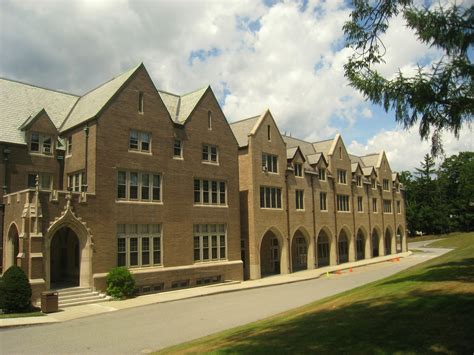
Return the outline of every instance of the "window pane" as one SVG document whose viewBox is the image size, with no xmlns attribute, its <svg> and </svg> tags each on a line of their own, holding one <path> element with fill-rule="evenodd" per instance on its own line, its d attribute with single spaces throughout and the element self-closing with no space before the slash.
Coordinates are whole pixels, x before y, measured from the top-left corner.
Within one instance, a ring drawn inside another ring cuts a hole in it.
<svg viewBox="0 0 474 355">
<path fill-rule="evenodd" d="M 126 239 L 124 238 L 119 238 L 118 241 L 118 257 L 117 262 L 118 266 L 125 266 L 126 264 Z"/>
<path fill-rule="evenodd" d="M 30 150 L 33 151 L 39 151 L 39 134 L 36 133 L 32 133 L 31 135 Z"/>
<path fill-rule="evenodd" d="M 260 207 L 263 208 L 265 207 L 265 190 L 262 186 L 260 189 Z"/>
<path fill-rule="evenodd" d="M 209 147 L 206 145 L 203 146 L 202 155 L 202 159 L 205 160 L 209 160 Z"/>
<path fill-rule="evenodd" d="M 129 195 L 130 199 L 137 199 L 138 197 L 138 173 L 130 173 L 130 188 Z"/>
<path fill-rule="evenodd" d="M 212 181 L 211 183 L 212 191 L 212 202 L 213 204 L 217 204 L 217 183 L 216 181 Z"/>
<path fill-rule="evenodd" d="M 161 199 L 161 176 L 159 175 L 153 175 L 153 200 L 158 201 L 162 200 Z"/>
<path fill-rule="evenodd" d="M 141 150 L 144 151 L 149 151 L 150 149 L 150 134 L 148 133 L 141 133 Z"/>
<path fill-rule="evenodd" d="M 220 204 L 226 204 L 226 187 L 224 182 L 220 182 Z"/>
<path fill-rule="evenodd" d="M 132 131 L 130 132 L 129 145 L 129 149 L 138 150 L 138 132 L 136 131 Z"/>
<path fill-rule="evenodd" d="M 142 238 L 142 265 L 149 265 L 150 263 L 150 253 L 149 246 L 150 248 L 149 242 L 149 238 Z"/>
<path fill-rule="evenodd" d="M 209 203 L 209 181 L 205 180 L 203 180 L 203 203 Z"/>
<path fill-rule="evenodd" d="M 137 266 L 138 264 L 138 238 L 130 238 L 129 243 L 130 241 L 130 266 Z"/>
<path fill-rule="evenodd" d="M 141 199 L 144 200 L 149 200 L 149 181 L 150 183 L 149 175 L 147 174 L 142 174 L 142 180 L 141 195 Z"/>
<path fill-rule="evenodd" d="M 217 147 L 213 146 L 211 146 L 211 161 L 216 162 L 217 160 Z"/>
<path fill-rule="evenodd" d="M 118 186 L 117 197 L 120 198 L 126 198 L 126 173 L 124 172 L 119 171 L 118 174 Z"/>
<path fill-rule="evenodd" d="M 226 248 L 225 239 L 225 235 L 221 235 L 220 238 L 219 242 L 220 246 L 220 258 L 226 258 Z"/>
<path fill-rule="evenodd" d="M 202 237 L 203 245 L 203 260 L 208 260 L 209 258 L 209 245 L 208 236 L 204 236 Z"/>
<path fill-rule="evenodd" d="M 153 240 L 153 263 L 156 264 L 161 264 L 161 238 L 159 237 L 154 237 Z"/>
<path fill-rule="evenodd" d="M 212 259 L 217 259 L 218 255 L 217 257 L 217 237 L 218 236 L 214 235 L 212 237 Z"/>
<path fill-rule="evenodd" d="M 48 138 L 44 138 L 43 145 L 43 153 L 51 153 L 51 139 L 49 136 Z"/>
<path fill-rule="evenodd" d="M 277 208 L 281 208 L 281 189 L 277 189 Z"/>
<path fill-rule="evenodd" d="M 195 261 L 200 260 L 200 238 L 198 237 L 194 237 L 194 259 Z"/>
<path fill-rule="evenodd" d="M 196 203 L 200 203 L 200 193 L 201 195 L 200 186 L 200 180 L 196 179 L 194 181 L 194 202 Z"/>
</svg>

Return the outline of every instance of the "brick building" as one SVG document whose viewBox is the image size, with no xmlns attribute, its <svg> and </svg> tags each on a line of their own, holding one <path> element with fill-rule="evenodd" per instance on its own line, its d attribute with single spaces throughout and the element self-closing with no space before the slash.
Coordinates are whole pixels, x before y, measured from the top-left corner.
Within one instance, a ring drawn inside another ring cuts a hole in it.
<svg viewBox="0 0 474 355">
<path fill-rule="evenodd" d="M 269 111 L 260 116 L 229 125 L 210 87 L 181 96 L 156 89 L 145 67 L 141 64 L 81 96 L 64 93 L 0 78 L 1 133 L 0 200 L 3 270 L 14 264 L 20 265 L 30 278 L 36 302 L 41 291 L 57 287 L 78 286 L 104 291 L 106 274 L 116 265 L 130 268 L 142 293 L 246 278 L 255 278 L 278 272 L 284 273 L 406 250 L 403 195 L 396 174 L 392 173 L 384 153 L 363 157 L 349 155 L 340 136 L 326 142 L 309 143 L 281 135 Z"/>
</svg>

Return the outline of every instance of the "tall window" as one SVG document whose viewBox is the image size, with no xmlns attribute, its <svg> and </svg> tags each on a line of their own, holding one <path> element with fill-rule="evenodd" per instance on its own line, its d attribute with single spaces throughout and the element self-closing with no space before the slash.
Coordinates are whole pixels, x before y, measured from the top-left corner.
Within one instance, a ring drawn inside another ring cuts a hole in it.
<svg viewBox="0 0 474 355">
<path fill-rule="evenodd" d="M 67 156 L 72 155 L 72 136 L 69 136 L 67 139 L 66 154 Z"/>
<path fill-rule="evenodd" d="M 383 212 L 386 213 L 392 213 L 392 201 L 390 200 L 385 200 L 384 198 L 383 203 Z"/>
<path fill-rule="evenodd" d="M 373 178 L 371 180 L 371 185 L 372 189 L 376 189 L 376 180 L 377 179 Z"/>
<path fill-rule="evenodd" d="M 400 214 L 401 212 L 401 203 L 398 199 L 397 201 L 397 213 Z"/>
<path fill-rule="evenodd" d="M 195 179 L 194 180 L 194 205 L 226 205 L 227 201 L 226 192 L 226 183 L 222 181 Z"/>
<path fill-rule="evenodd" d="M 296 205 L 296 209 L 299 210 L 303 210 L 304 208 L 304 190 L 297 190 L 295 191 Z"/>
<path fill-rule="evenodd" d="M 182 141 L 179 139 L 175 139 L 174 142 L 173 150 L 173 154 L 174 158 L 182 158 Z"/>
<path fill-rule="evenodd" d="M 363 212 L 363 198 L 362 196 L 358 196 L 357 199 L 358 212 Z"/>
<path fill-rule="evenodd" d="M 69 187 L 75 192 L 86 191 L 86 178 L 84 170 L 83 172 L 80 172 L 68 175 L 68 187 Z"/>
<path fill-rule="evenodd" d="M 327 211 L 327 193 L 325 192 L 320 192 L 320 210 L 323 211 Z"/>
<path fill-rule="evenodd" d="M 383 190 L 388 191 L 389 191 L 389 180 L 387 179 L 383 179 Z"/>
<path fill-rule="evenodd" d="M 129 150 L 133 151 L 150 152 L 151 134 L 146 132 L 141 132 L 133 130 L 130 131 L 129 142 Z"/>
<path fill-rule="evenodd" d="M 139 92 L 138 109 L 139 113 L 143 114 L 144 112 L 144 94 L 143 92 Z"/>
<path fill-rule="evenodd" d="M 217 163 L 218 161 L 218 151 L 217 146 L 211 145 L 203 145 L 202 152 L 202 160 L 206 162 Z"/>
<path fill-rule="evenodd" d="M 319 180 L 324 181 L 326 180 L 326 169 L 324 168 L 319 168 L 318 171 L 319 176 Z"/>
<path fill-rule="evenodd" d="M 39 179 L 38 183 L 39 185 L 39 189 L 44 190 L 51 190 L 52 188 L 52 181 L 53 183 L 52 175 L 48 173 L 35 173 L 31 174 L 28 174 L 28 179 L 27 183 L 29 188 L 35 188 L 36 186 L 36 176 L 38 175 Z"/>
<path fill-rule="evenodd" d="M 117 199 L 124 200 L 130 200 L 156 202 L 161 201 L 161 175 L 148 173 L 124 171 L 118 171 L 117 182 Z"/>
<path fill-rule="evenodd" d="M 303 175 L 303 165 L 298 163 L 295 163 L 294 166 L 294 170 L 295 176 L 302 177 Z"/>
<path fill-rule="evenodd" d="M 278 171 L 278 156 L 264 153 L 262 155 L 262 167 L 263 171 L 277 173 Z"/>
<path fill-rule="evenodd" d="M 373 198 L 372 201 L 372 209 L 375 214 L 377 211 L 377 198 Z"/>
<path fill-rule="evenodd" d="M 339 159 L 343 160 L 342 159 L 342 147 L 339 147 Z"/>
<path fill-rule="evenodd" d="M 281 200 L 281 190 L 280 188 L 272 187 L 260 187 L 260 207 L 263 208 L 270 208 L 272 209 L 281 208 L 282 205 Z"/>
<path fill-rule="evenodd" d="M 52 146 L 52 137 L 50 136 L 41 134 L 36 132 L 32 132 L 30 136 L 30 150 L 31 152 L 35 152 L 47 155 L 51 155 L 53 147 Z"/>
<path fill-rule="evenodd" d="M 356 177 L 356 183 L 358 187 L 361 187 L 362 185 L 362 176 L 358 175 Z"/>
<path fill-rule="evenodd" d="M 344 195 L 338 194 L 337 197 L 337 210 L 346 212 L 350 211 L 349 202 L 349 197 L 348 195 Z"/>
<path fill-rule="evenodd" d="M 270 141 L 271 141 L 271 129 L 270 125 L 267 125 L 267 140 Z"/>
<path fill-rule="evenodd" d="M 212 130 L 212 116 L 211 111 L 208 111 L 208 130 Z"/>
<path fill-rule="evenodd" d="M 194 261 L 209 261 L 213 260 L 226 259 L 227 255 L 226 238 L 226 226 L 223 224 L 196 224 L 194 227 Z"/>
<path fill-rule="evenodd" d="M 148 267 L 161 264 L 161 224 L 117 224 L 117 266 L 136 267 Z"/>
<path fill-rule="evenodd" d="M 347 175 L 346 170 L 341 169 L 337 169 L 337 182 L 340 184 L 347 184 Z"/>
</svg>

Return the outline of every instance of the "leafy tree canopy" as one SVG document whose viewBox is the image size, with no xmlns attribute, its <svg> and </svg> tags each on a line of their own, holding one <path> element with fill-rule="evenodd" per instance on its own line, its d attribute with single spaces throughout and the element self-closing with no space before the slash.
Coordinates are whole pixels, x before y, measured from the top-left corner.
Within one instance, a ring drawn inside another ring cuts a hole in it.
<svg viewBox="0 0 474 355">
<path fill-rule="evenodd" d="M 347 38 L 347 46 L 355 50 L 345 66 L 345 74 L 352 86 L 361 92 L 373 103 L 384 107 L 385 111 L 394 110 L 396 120 L 405 128 L 409 128 L 419 121 L 419 132 L 422 139 L 431 139 L 432 154 L 436 156 L 443 152 L 441 133 L 446 130 L 454 133 L 457 138 L 463 124 L 472 122 L 474 111 L 474 67 L 469 56 L 472 51 L 474 40 L 474 6 L 458 5 L 454 2 L 450 5 L 429 8 L 420 6 L 418 2 L 410 0 L 353 0 L 354 7 L 350 21 L 346 22 L 343 28 Z M 407 76 L 400 71 L 392 78 L 386 78 L 375 68 L 377 64 L 383 63 L 386 50 L 381 37 L 388 29 L 390 19 L 399 15 L 403 16 L 407 25 L 423 43 L 441 50 L 443 54 L 441 59 L 428 67 L 418 66 L 416 76 Z"/>
</svg>

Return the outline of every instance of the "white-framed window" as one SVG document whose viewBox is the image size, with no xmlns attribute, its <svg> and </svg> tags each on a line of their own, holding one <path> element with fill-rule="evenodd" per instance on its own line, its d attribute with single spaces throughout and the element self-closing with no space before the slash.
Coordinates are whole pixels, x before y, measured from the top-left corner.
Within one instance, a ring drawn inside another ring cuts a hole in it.
<svg viewBox="0 0 474 355">
<path fill-rule="evenodd" d="M 395 201 L 397 202 L 397 214 L 401 214 L 401 201 L 399 200 Z"/>
<path fill-rule="evenodd" d="M 362 196 L 358 196 L 357 198 L 357 202 L 358 212 L 363 212 L 364 208 L 363 210 L 363 198 Z"/>
<path fill-rule="evenodd" d="M 151 152 L 151 133 L 146 132 L 142 132 L 134 130 L 130 130 L 129 143 L 129 150 L 132 151 L 147 152 Z"/>
<path fill-rule="evenodd" d="M 40 191 L 41 190 L 52 190 L 53 181 L 52 174 L 48 173 L 30 173 L 29 175 L 28 173 L 27 186 L 30 188 L 35 188 L 36 186 L 36 176 L 38 176 L 39 180 L 38 182 Z"/>
<path fill-rule="evenodd" d="M 375 213 L 379 212 L 377 210 L 377 198 L 373 198 L 372 201 L 372 209 L 374 213 Z"/>
<path fill-rule="evenodd" d="M 278 173 L 278 156 L 264 153 L 262 153 L 262 169 L 265 173 L 266 172 Z"/>
<path fill-rule="evenodd" d="M 327 193 L 325 192 L 320 192 L 320 210 L 323 211 L 327 211 Z"/>
<path fill-rule="evenodd" d="M 117 180 L 117 200 L 160 202 L 161 200 L 161 188 L 162 180 L 160 174 L 126 171 L 118 171 Z"/>
<path fill-rule="evenodd" d="M 138 100 L 138 112 L 141 114 L 145 113 L 144 112 L 144 93 L 140 91 L 139 93 Z"/>
<path fill-rule="evenodd" d="M 388 191 L 390 190 L 390 186 L 389 181 L 388 179 L 383 179 L 383 190 Z"/>
<path fill-rule="evenodd" d="M 349 196 L 347 195 L 337 194 L 337 211 L 342 211 L 346 212 L 350 211 L 349 202 Z"/>
<path fill-rule="evenodd" d="M 383 202 L 383 212 L 386 213 L 392 213 L 392 202 L 393 201 L 384 199 Z"/>
<path fill-rule="evenodd" d="M 296 205 L 296 209 L 299 210 L 304 210 L 304 190 L 296 190 L 295 193 Z"/>
<path fill-rule="evenodd" d="M 72 174 L 68 174 L 68 187 L 72 189 L 72 191 L 77 192 L 86 191 L 86 179 L 85 172 L 83 171 L 81 172 L 74 173 Z"/>
<path fill-rule="evenodd" d="M 372 189 L 376 189 L 376 180 L 377 179 L 373 178 L 371 180 L 371 187 Z"/>
<path fill-rule="evenodd" d="M 356 175 L 356 183 L 358 187 L 361 187 L 362 185 L 362 176 L 358 175 Z"/>
<path fill-rule="evenodd" d="M 195 224 L 193 228 L 194 261 L 197 262 L 204 261 L 221 260 L 227 258 L 227 245 L 226 224 Z"/>
<path fill-rule="evenodd" d="M 295 176 L 300 177 L 304 176 L 303 175 L 303 165 L 299 163 L 295 163 L 294 166 L 294 170 Z"/>
<path fill-rule="evenodd" d="M 36 132 L 31 132 L 30 137 L 30 151 L 33 152 L 47 155 L 51 155 L 52 153 L 53 148 L 52 137 L 48 135 L 41 134 Z"/>
<path fill-rule="evenodd" d="M 161 252 L 161 224 L 117 224 L 117 265 L 131 268 L 138 267 L 150 267 L 156 265 L 161 265 L 161 261 L 162 257 Z"/>
<path fill-rule="evenodd" d="M 211 180 L 203 179 L 194 179 L 194 205 L 227 205 L 227 193 L 226 182 L 222 181 Z"/>
<path fill-rule="evenodd" d="M 347 184 L 347 174 L 346 170 L 341 169 L 337 169 L 337 182 L 340 184 Z"/>
<path fill-rule="evenodd" d="M 281 188 L 273 187 L 269 187 L 261 186 L 260 189 L 260 208 L 278 209 L 282 208 L 281 193 Z"/>
<path fill-rule="evenodd" d="M 182 158 L 183 156 L 183 147 L 182 140 L 178 139 L 174 139 L 173 153 L 173 157 L 176 158 Z"/>
<path fill-rule="evenodd" d="M 319 176 L 319 180 L 324 181 L 326 180 L 326 169 L 324 168 L 319 168 L 318 171 Z"/>
<path fill-rule="evenodd" d="M 208 145 L 206 144 L 202 146 L 202 160 L 205 162 L 216 163 L 217 165 L 218 161 L 218 150 L 217 146 L 213 145 Z"/>
<path fill-rule="evenodd" d="M 66 154 L 67 156 L 71 156 L 72 154 L 72 146 L 73 148 L 72 141 L 72 136 L 68 136 L 70 137 L 67 137 L 66 146 Z"/>
</svg>

